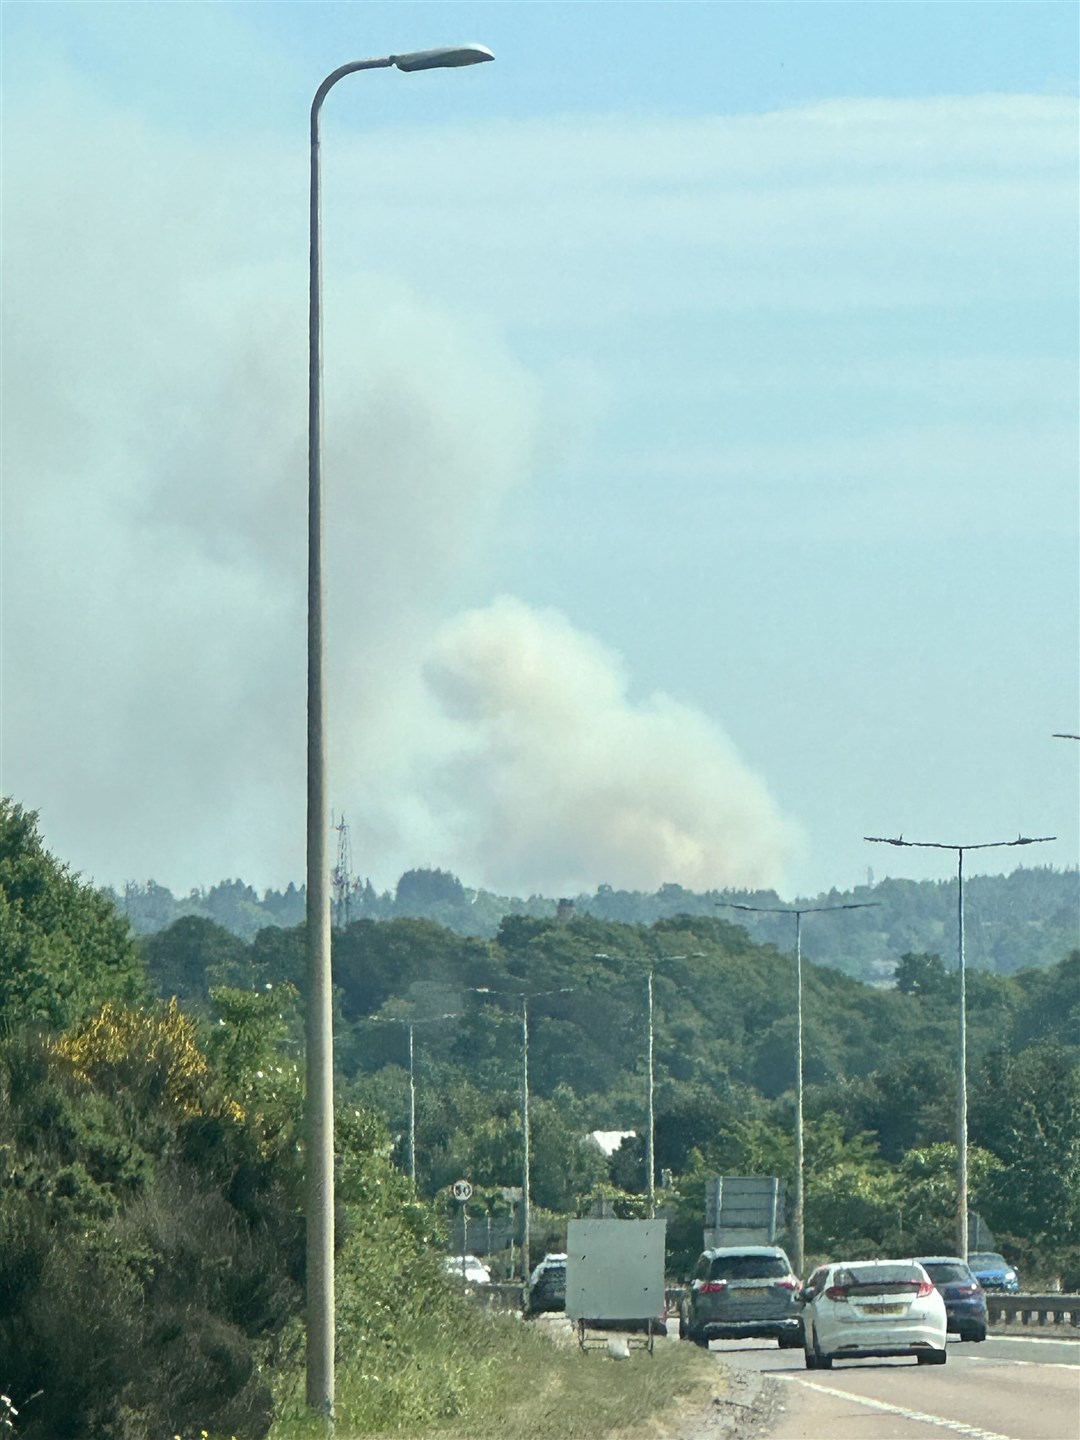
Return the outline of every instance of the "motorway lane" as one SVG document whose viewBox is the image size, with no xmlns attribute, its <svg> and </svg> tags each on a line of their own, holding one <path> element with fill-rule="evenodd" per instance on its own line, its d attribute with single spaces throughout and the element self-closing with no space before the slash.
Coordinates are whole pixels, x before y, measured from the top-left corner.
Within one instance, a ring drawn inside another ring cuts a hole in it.
<svg viewBox="0 0 1080 1440">
<path fill-rule="evenodd" d="M 781 1417 L 767 1433 L 768 1440 L 979 1440 L 1080 1440 L 1080 1340 L 995 1336 L 980 1345 L 950 1341 L 948 1363 L 943 1367 L 919 1366 L 912 1360 L 839 1362 L 828 1372 L 806 1371 L 801 1351 L 783 1351 L 764 1342 L 718 1342 L 710 1348 L 724 1363 L 769 1377 L 780 1385 Z"/>
</svg>

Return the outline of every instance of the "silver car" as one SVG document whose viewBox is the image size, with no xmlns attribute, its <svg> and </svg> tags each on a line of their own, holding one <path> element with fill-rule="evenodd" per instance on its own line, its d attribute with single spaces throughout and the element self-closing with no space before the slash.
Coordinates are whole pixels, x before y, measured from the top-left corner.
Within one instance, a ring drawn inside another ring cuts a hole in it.
<svg viewBox="0 0 1080 1440">
<path fill-rule="evenodd" d="M 694 1277 L 680 1303 L 680 1336 L 706 1347 L 711 1339 L 740 1338 L 775 1338 L 781 1348 L 800 1348 L 803 1344 L 803 1324 L 801 1311 L 794 1298 L 800 1284 L 783 1249 L 773 1245 L 712 1248 L 701 1254 Z"/>
</svg>

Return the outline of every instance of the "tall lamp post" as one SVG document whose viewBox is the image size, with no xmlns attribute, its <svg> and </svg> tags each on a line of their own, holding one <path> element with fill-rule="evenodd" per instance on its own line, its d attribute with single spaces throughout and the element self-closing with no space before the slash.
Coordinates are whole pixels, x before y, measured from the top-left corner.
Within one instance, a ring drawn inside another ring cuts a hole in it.
<svg viewBox="0 0 1080 1440">
<path fill-rule="evenodd" d="M 404 72 L 469 65 L 493 59 L 491 52 L 482 46 L 464 46 L 350 62 L 329 73 L 315 92 L 310 117 L 308 503 L 306 939 L 308 990 L 306 1021 L 306 1205 L 307 1343 L 306 1395 L 308 1407 L 330 1418 L 334 1409 L 333 1134 L 330 909 L 324 729 L 321 519 L 322 382 L 321 226 L 319 142 L 321 106 L 331 88 L 347 74 L 393 66 Z"/>
<path fill-rule="evenodd" d="M 803 915 L 874 907 L 880 902 L 861 902 L 820 907 L 759 907 L 733 902 L 721 902 L 717 905 L 751 913 L 795 915 L 796 921 L 796 1097 L 795 1142 L 794 1257 L 796 1274 L 803 1275 L 805 1255 L 804 1219 L 804 1068 L 801 926 Z"/>
<path fill-rule="evenodd" d="M 521 1005 L 522 1065 L 522 1127 L 523 1149 L 522 1194 L 522 1258 L 523 1280 L 527 1282 L 530 1271 L 531 1178 L 530 1163 L 529 1085 L 528 1051 L 529 1043 L 529 1001 L 554 995 L 571 993 L 575 987 L 566 987 L 530 993 L 496 990 L 486 987 L 468 987 L 473 993 L 518 999 Z"/>
<path fill-rule="evenodd" d="M 1021 835 L 1016 840 L 965 845 L 936 842 L 911 842 L 899 837 L 863 837 L 870 843 L 881 843 L 904 848 L 928 848 L 954 851 L 957 855 L 958 898 L 957 905 L 957 967 L 959 982 L 958 1039 L 958 1079 L 956 1121 L 957 1172 L 957 1214 L 956 1219 L 957 1253 L 963 1259 L 968 1253 L 968 1136 L 966 982 L 963 858 L 965 851 L 1015 847 L 1047 842 L 1057 837 L 1025 837 Z"/>
<path fill-rule="evenodd" d="M 397 1024 L 405 1027 L 407 1034 L 407 1055 L 409 1086 L 408 1165 L 410 1179 L 415 1189 L 417 1175 L 416 1158 L 416 1099 L 414 1031 L 418 1025 L 430 1024 L 453 1018 L 459 1018 L 457 1011 L 421 1019 L 407 1019 L 395 1017 L 373 1016 L 367 1018 L 374 1023 L 385 1024 Z"/>
<path fill-rule="evenodd" d="M 646 1189 L 648 1218 L 655 1218 L 655 1088 L 654 1055 L 655 1050 L 654 967 L 657 962 L 684 960 L 691 957 L 687 955 L 648 956 L 646 987 L 647 1019 L 646 1075 L 647 1089 L 646 1158 L 647 1185 Z M 613 959 L 610 954 L 598 951 L 592 958 L 602 960 Z M 692 958 L 707 958 L 704 952 L 692 952 Z"/>
</svg>

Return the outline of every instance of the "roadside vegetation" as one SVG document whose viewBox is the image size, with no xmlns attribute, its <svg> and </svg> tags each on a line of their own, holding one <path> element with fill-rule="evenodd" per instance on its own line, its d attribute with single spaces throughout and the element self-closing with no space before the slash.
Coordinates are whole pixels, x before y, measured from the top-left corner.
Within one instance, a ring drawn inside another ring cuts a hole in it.
<svg viewBox="0 0 1080 1440">
<path fill-rule="evenodd" d="M 678 916 L 650 925 L 507 915 L 493 940 L 461 935 L 425 919 L 357 920 L 336 934 L 339 1437 L 525 1437 L 627 1434 L 707 1380 L 696 1347 L 671 1345 L 625 1364 L 551 1344 L 531 1326 L 476 1309 L 442 1270 L 457 1213 L 447 1187 L 461 1175 L 473 1180 L 472 1234 L 512 1227 L 512 1192 L 522 1170 L 520 993 L 549 991 L 529 1009 L 534 1255 L 564 1246 L 566 1221 L 604 1203 L 619 1216 L 643 1214 L 644 976 L 655 966 L 657 1158 L 673 1278 L 685 1274 L 700 1247 L 705 1178 L 716 1173 L 792 1174 L 793 959 L 722 919 Z M 195 915 L 138 941 L 107 900 L 46 852 L 33 815 L 5 800 L 0 806 L 0 1385 L 14 1401 L 25 1440 L 305 1439 L 314 1432 L 303 1412 L 302 929 L 264 928 L 248 942 Z M 954 975 L 935 953 L 905 953 L 890 988 L 870 987 L 838 971 L 807 965 L 807 1250 L 813 1254 L 951 1249 Z M 1080 1284 L 1080 952 L 1047 967 L 969 976 L 972 1200 L 1026 1279 Z M 408 1085 L 402 1021 L 432 1020 L 416 1032 L 418 1186 L 408 1180 Z M 593 1129 L 634 1131 L 609 1159 L 587 1136 Z M 493 1257 L 505 1278 L 510 1251 Z"/>
<path fill-rule="evenodd" d="M 411 1403 L 390 1414 L 372 1396 L 379 1388 L 363 1359 L 345 1360 L 339 1374 L 336 1440 L 359 1440 L 360 1436 L 391 1440 L 596 1440 L 602 1436 L 647 1437 L 660 1433 L 674 1415 L 724 1396 L 724 1376 L 699 1348 L 658 1340 L 651 1357 L 643 1348 L 616 1362 L 604 1351 L 582 1351 L 568 1339 L 557 1343 L 543 1326 L 524 1325 L 514 1317 L 473 1311 L 470 1324 L 456 1334 L 428 1332 L 422 1367 L 436 1374 L 444 1366 L 455 1379 L 457 1405 L 422 1413 Z M 280 1414 L 268 1440 L 323 1440 L 320 1424 L 303 1413 L 298 1387 L 281 1397 Z"/>
</svg>

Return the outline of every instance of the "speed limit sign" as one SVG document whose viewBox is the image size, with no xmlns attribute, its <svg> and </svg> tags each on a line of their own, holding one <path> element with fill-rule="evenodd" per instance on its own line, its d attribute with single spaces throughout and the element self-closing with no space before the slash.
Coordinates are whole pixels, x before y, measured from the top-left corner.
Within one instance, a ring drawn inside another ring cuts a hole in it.
<svg viewBox="0 0 1080 1440">
<path fill-rule="evenodd" d="M 452 1184 L 452 1194 L 456 1200 L 463 1203 L 468 1201 L 473 1192 L 473 1188 L 470 1182 L 465 1179 L 459 1179 Z"/>
</svg>

